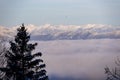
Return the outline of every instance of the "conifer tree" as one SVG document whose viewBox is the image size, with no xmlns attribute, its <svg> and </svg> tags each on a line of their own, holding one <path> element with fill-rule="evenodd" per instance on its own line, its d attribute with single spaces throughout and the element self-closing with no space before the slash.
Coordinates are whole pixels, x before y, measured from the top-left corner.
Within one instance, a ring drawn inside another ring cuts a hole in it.
<svg viewBox="0 0 120 80">
<path fill-rule="evenodd" d="M 7 63 L 6 67 L 4 67 L 0 68 L 0 71 L 5 72 L 5 74 L 3 78 L 3 80 L 48 80 L 48 76 L 46 75 L 45 64 L 44 64 L 42 59 L 40 59 L 40 56 L 42 56 L 42 53 L 40 52 L 38 52 L 34 54 L 32 54 L 32 52 L 35 48 L 37 45 L 37 43 L 32 44 L 28 43 L 30 39 L 30 35 L 27 31 L 27 30 L 24 25 L 23 23 L 21 27 L 17 29 L 17 35 L 15 37 L 14 41 L 10 41 L 10 47 L 9 52 L 8 50 L 5 54 L 6 60 L 7 58 Z"/>
</svg>

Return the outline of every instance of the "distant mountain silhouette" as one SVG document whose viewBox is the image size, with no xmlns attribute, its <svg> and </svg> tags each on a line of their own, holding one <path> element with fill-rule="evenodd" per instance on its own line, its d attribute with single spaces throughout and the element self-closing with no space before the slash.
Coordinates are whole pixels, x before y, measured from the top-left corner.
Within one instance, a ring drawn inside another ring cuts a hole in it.
<svg viewBox="0 0 120 80">
<path fill-rule="evenodd" d="M 31 25 L 26 25 L 29 32 L 33 34 L 31 36 L 32 40 L 71 40 L 86 39 L 102 39 L 106 38 L 113 39 L 120 39 L 120 26 L 103 25 L 101 24 L 90 24 L 78 26 L 74 25 L 52 25 L 48 24 L 44 25 L 37 27 L 39 26 L 35 26 L 30 24 Z M 16 29 L 18 26 L 17 27 L 13 27 L 9 29 L 9 28 L 4 27 L 0 27 L 0 38 L 3 37 L 8 37 L 10 38 L 14 36 L 14 33 Z"/>
</svg>

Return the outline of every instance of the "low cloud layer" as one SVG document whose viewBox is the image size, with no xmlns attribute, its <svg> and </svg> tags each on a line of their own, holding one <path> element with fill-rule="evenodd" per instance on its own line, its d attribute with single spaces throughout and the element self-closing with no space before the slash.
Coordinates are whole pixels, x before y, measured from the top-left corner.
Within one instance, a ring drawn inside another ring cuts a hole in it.
<svg viewBox="0 0 120 80">
<path fill-rule="evenodd" d="M 39 44 L 36 50 L 36 51 L 40 51 L 43 53 L 42 60 L 43 58 L 47 66 L 46 68 L 48 72 L 48 74 L 51 80 L 105 80 L 106 78 L 106 76 L 104 70 L 105 67 L 108 66 L 111 68 L 114 68 L 115 66 L 115 61 L 117 57 L 120 57 L 120 45 L 117 44 L 120 44 L 120 40 L 114 39 L 116 40 L 110 39 L 106 39 L 102 40 L 98 39 L 96 40 L 64 40 L 46 41 L 38 41 Z"/>
<path fill-rule="evenodd" d="M 28 30 L 31 34 L 32 38 L 32 40 L 64 40 L 62 39 L 66 40 L 64 39 L 70 40 L 85 39 L 103 39 L 107 38 L 112 39 L 119 39 L 120 37 L 120 26 L 103 25 L 101 24 L 90 24 L 78 26 L 74 25 L 53 25 L 47 24 L 45 25 L 38 26 L 32 25 L 26 25 L 26 26 Z M 4 37 L 2 36 L 9 37 L 14 36 L 14 33 L 19 26 L 10 28 L 0 27 L 0 38 L 1 36 Z"/>
</svg>

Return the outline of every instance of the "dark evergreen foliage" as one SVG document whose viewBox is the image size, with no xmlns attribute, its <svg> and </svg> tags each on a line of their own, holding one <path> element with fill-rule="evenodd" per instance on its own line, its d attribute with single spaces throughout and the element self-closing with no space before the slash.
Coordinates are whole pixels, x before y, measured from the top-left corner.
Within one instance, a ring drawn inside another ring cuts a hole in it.
<svg viewBox="0 0 120 80">
<path fill-rule="evenodd" d="M 35 54 L 32 54 L 32 52 L 35 48 L 36 45 L 37 47 L 37 43 L 32 44 L 28 44 L 29 39 L 30 41 L 30 36 L 28 32 L 27 34 L 27 30 L 24 25 L 23 23 L 21 27 L 16 30 L 18 31 L 14 41 L 10 41 L 10 50 L 5 53 L 5 56 L 7 60 L 7 64 L 6 67 L 0 68 L 0 71 L 5 72 L 5 74 L 3 78 L 3 80 L 48 80 L 48 76 L 46 75 L 45 64 L 43 64 L 43 60 L 39 57 L 43 55 L 41 54 L 43 53 L 39 52 Z M 40 58 L 35 58 L 38 57 Z"/>
</svg>

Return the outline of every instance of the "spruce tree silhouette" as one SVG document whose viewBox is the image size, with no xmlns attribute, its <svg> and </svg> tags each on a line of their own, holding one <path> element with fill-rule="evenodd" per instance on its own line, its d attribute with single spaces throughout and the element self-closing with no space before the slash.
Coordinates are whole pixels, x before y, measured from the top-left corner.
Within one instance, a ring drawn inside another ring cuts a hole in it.
<svg viewBox="0 0 120 80">
<path fill-rule="evenodd" d="M 23 23 L 21 27 L 17 29 L 17 36 L 16 34 L 15 39 L 14 41 L 10 41 L 10 47 L 9 52 L 8 50 L 5 54 L 6 59 L 7 57 L 7 63 L 6 67 L 4 67 L 0 68 L 1 71 L 4 72 L 5 72 L 5 74 L 3 78 L 3 80 L 48 80 L 48 76 L 46 75 L 45 64 L 44 64 L 42 59 L 40 59 L 40 55 L 41 57 L 42 55 L 42 53 L 40 52 L 33 54 L 32 55 L 32 51 L 36 48 L 34 47 L 37 46 L 37 43 L 32 44 L 28 44 L 29 40 L 30 40 L 30 36 L 25 27 Z M 37 58 L 38 56 L 39 58 Z"/>
</svg>

